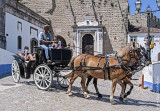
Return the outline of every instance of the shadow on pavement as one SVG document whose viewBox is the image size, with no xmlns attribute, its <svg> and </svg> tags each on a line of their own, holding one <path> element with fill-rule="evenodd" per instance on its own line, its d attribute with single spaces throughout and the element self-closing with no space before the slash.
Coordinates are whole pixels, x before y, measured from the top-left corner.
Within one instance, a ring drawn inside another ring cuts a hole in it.
<svg viewBox="0 0 160 111">
<path fill-rule="evenodd" d="M 132 105 L 141 106 L 156 107 L 158 108 L 159 106 L 157 105 L 160 105 L 160 102 L 156 102 L 148 101 L 138 100 L 130 98 L 126 98 L 129 100 L 127 102 L 123 102 L 119 101 L 119 96 L 114 96 L 115 100 L 117 103 L 117 105 Z M 55 92 L 59 93 L 60 92 L 64 92 L 64 94 L 66 93 L 67 89 L 68 88 L 63 88 L 58 84 L 56 80 L 54 80 L 52 86 L 48 91 L 51 92 Z M 93 92 L 89 92 L 90 96 L 91 96 L 91 100 L 101 101 L 102 102 L 106 102 L 110 103 L 110 99 L 109 101 L 110 95 L 108 95 L 102 94 L 103 97 L 102 98 L 98 98 L 97 94 Z M 72 86 L 72 90 L 73 94 L 71 97 L 76 97 L 83 98 L 85 99 L 83 95 L 83 93 L 81 89 L 81 87 Z M 31 85 L 35 86 L 35 85 L 34 81 L 24 81 L 19 83 L 27 85 Z"/>
</svg>

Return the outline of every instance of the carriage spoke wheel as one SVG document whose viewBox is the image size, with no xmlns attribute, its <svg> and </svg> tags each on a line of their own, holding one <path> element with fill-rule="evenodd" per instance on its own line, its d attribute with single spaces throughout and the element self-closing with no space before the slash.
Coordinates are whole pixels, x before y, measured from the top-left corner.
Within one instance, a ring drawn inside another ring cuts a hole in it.
<svg viewBox="0 0 160 111">
<path fill-rule="evenodd" d="M 34 72 L 34 80 L 37 87 L 42 90 L 47 90 L 51 87 L 53 80 L 53 76 L 52 75 L 53 73 L 50 68 L 46 65 L 42 64 L 42 65 L 37 66 Z"/>
<path fill-rule="evenodd" d="M 15 60 L 13 60 L 12 63 L 12 68 L 11 66 L 12 72 L 12 76 L 15 83 L 18 83 L 20 79 L 20 70 L 18 62 Z"/>
<path fill-rule="evenodd" d="M 59 85 L 63 88 L 68 88 L 69 86 L 70 81 L 69 78 L 66 78 L 60 75 L 57 76 L 57 81 Z"/>
</svg>

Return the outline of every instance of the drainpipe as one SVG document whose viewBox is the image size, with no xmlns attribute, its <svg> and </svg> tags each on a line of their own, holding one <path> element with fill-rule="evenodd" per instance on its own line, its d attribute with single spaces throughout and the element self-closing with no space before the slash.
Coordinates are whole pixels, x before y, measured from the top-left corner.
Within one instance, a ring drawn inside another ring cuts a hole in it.
<svg viewBox="0 0 160 111">
<path fill-rule="evenodd" d="M 104 26 L 103 29 L 103 46 L 102 44 L 103 48 L 102 46 L 103 52 L 102 53 L 104 56 Z"/>
</svg>

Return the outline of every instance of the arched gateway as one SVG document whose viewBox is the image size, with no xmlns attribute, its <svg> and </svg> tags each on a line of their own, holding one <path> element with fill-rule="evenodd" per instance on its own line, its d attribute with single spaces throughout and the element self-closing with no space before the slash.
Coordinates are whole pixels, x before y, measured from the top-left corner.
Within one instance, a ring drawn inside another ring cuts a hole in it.
<svg viewBox="0 0 160 111">
<path fill-rule="evenodd" d="M 73 54 L 74 56 L 79 55 L 83 53 L 88 53 L 93 55 L 102 54 L 103 54 L 103 46 L 104 46 L 103 42 L 104 30 L 104 26 L 100 25 L 98 25 L 98 22 L 87 21 L 78 23 L 77 24 L 76 26 L 72 26 L 73 30 L 74 30 L 73 45 L 74 46 L 73 50 Z"/>
<path fill-rule="evenodd" d="M 94 53 L 93 54 L 94 50 L 94 39 L 92 35 L 91 34 L 87 34 L 83 36 L 82 43 L 82 53 L 85 53 L 93 55 Z"/>
</svg>

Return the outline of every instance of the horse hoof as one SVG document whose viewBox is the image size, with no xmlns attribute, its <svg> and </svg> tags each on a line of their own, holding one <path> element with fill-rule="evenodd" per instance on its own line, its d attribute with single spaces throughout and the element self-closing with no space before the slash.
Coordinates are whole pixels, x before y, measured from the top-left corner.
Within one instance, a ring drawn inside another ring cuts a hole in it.
<svg viewBox="0 0 160 111">
<path fill-rule="evenodd" d="M 67 91 L 66 94 L 68 94 L 72 91 Z"/>
<path fill-rule="evenodd" d="M 124 95 L 124 98 L 128 97 L 127 96 L 126 92 Z"/>
<path fill-rule="evenodd" d="M 102 95 L 100 94 L 98 94 L 98 98 L 102 98 Z"/>
<path fill-rule="evenodd" d="M 119 99 L 122 103 L 124 99 L 121 97 Z"/>
<path fill-rule="evenodd" d="M 72 96 L 72 92 L 69 92 L 68 95 L 71 96 Z"/>
<path fill-rule="evenodd" d="M 111 105 L 116 105 L 116 101 L 111 101 Z"/>
<path fill-rule="evenodd" d="M 126 98 L 124 98 L 124 102 L 128 102 L 128 99 Z"/>
<path fill-rule="evenodd" d="M 89 99 L 90 99 L 90 96 L 88 95 L 84 98 Z"/>
<path fill-rule="evenodd" d="M 87 99 L 91 98 L 90 97 L 90 95 L 88 94 L 84 94 L 84 97 Z"/>
</svg>

